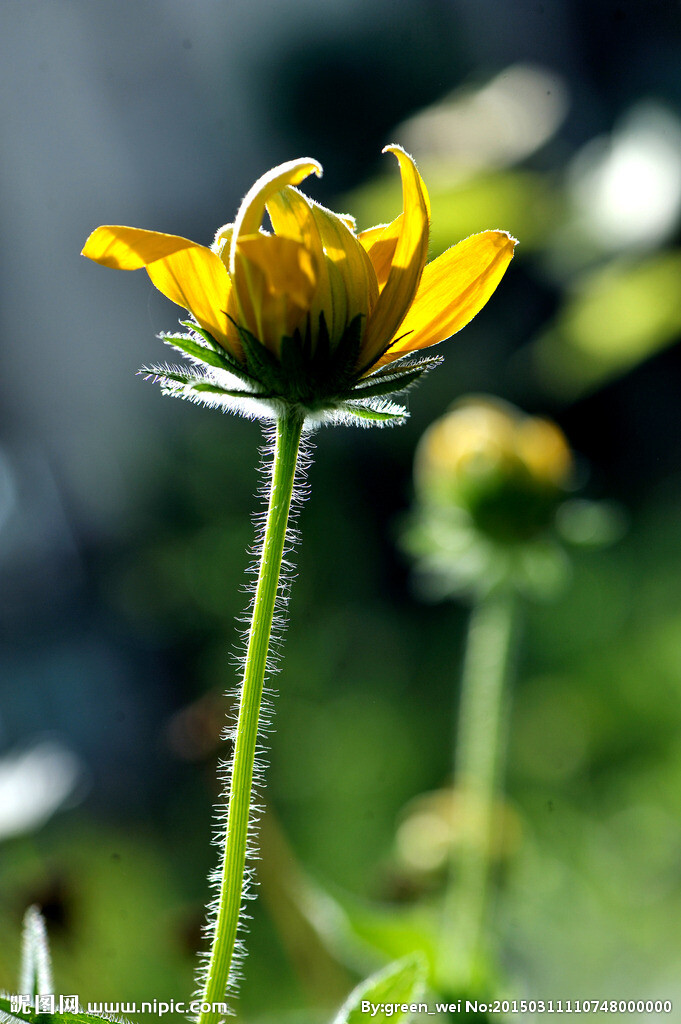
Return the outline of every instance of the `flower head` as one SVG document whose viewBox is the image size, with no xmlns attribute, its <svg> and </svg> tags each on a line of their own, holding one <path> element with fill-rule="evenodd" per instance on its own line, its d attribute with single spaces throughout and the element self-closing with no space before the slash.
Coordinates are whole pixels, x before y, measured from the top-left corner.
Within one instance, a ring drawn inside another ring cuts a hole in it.
<svg viewBox="0 0 681 1024">
<path fill-rule="evenodd" d="M 568 495 L 574 484 L 574 458 L 564 434 L 552 420 L 529 416 L 507 403 L 493 397 L 473 396 L 460 400 L 425 431 L 417 448 L 414 466 L 416 501 L 402 538 L 403 546 L 415 561 L 419 586 L 433 597 L 471 597 L 476 600 L 492 592 L 513 591 L 542 601 L 560 592 L 569 577 L 569 561 L 563 542 L 568 537 L 563 525 L 568 516 L 578 530 L 588 515 L 570 515 Z M 599 511 L 588 502 L 592 522 Z"/>
<path fill-rule="evenodd" d="M 272 169 L 258 180 L 244 198 L 235 221 L 219 229 L 210 248 L 174 235 L 121 226 L 101 226 L 89 236 L 82 254 L 104 265 L 128 271 L 144 267 L 161 293 L 191 313 L 188 335 L 164 335 L 165 340 L 193 359 L 201 368 L 189 373 L 169 368 L 152 371 L 168 391 L 215 404 L 258 402 L 268 415 L 278 415 L 282 405 L 299 405 L 307 416 L 346 413 L 377 420 L 401 419 L 406 410 L 384 398 L 406 388 L 439 359 L 414 360 L 413 354 L 440 342 L 465 326 L 490 298 L 512 257 L 515 241 L 504 231 L 486 231 L 469 237 L 426 265 L 429 233 L 429 202 L 426 188 L 413 161 L 400 147 L 391 146 L 402 175 L 403 211 L 393 222 L 357 233 L 352 218 L 329 211 L 295 188 L 310 174 L 321 175 L 321 166 L 312 159 L 294 160 Z M 266 212 L 273 231 L 262 228 Z"/>
<path fill-rule="evenodd" d="M 429 503 L 444 506 L 451 505 L 465 510 L 480 531 L 502 542 L 523 542 L 547 530 L 570 485 L 573 472 L 573 458 L 566 439 L 559 427 L 549 420 L 525 415 L 509 404 L 490 398 L 470 398 L 457 403 L 448 413 L 429 427 L 421 440 L 417 453 L 415 471 L 419 494 Z"/>
</svg>

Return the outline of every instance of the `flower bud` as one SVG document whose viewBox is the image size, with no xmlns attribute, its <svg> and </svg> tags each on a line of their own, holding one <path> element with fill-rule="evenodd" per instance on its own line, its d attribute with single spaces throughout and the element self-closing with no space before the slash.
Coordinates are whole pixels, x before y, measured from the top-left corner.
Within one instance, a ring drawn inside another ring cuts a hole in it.
<svg viewBox="0 0 681 1024">
<path fill-rule="evenodd" d="M 479 530 L 501 542 L 519 542 L 533 538 L 550 526 L 556 510 L 570 483 L 573 461 L 566 439 L 560 429 L 551 421 L 527 416 L 508 404 L 489 398 L 472 398 L 460 402 L 426 431 L 417 450 L 415 473 L 418 493 L 426 503 L 442 506 L 451 505 L 465 510 Z"/>
</svg>

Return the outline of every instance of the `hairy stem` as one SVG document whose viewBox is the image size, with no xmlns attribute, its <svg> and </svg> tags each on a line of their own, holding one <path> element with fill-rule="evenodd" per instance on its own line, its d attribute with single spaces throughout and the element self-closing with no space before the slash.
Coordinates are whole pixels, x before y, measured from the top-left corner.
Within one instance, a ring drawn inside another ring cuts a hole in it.
<svg viewBox="0 0 681 1024">
<path fill-rule="evenodd" d="M 242 906 L 252 797 L 254 768 L 264 681 L 274 613 L 279 587 L 281 568 L 303 424 L 303 419 L 294 411 L 278 420 L 267 517 L 261 552 L 257 585 L 254 600 L 241 693 L 232 768 L 223 862 L 216 919 L 202 999 L 204 1004 L 214 1004 L 224 1000 L 230 979 Z M 211 1008 L 201 1012 L 198 1024 L 213 1024 L 223 1015 Z"/>
<path fill-rule="evenodd" d="M 506 684 L 510 670 L 517 600 L 511 591 L 491 593 L 478 601 L 471 614 L 465 656 L 455 753 L 454 820 L 458 822 L 460 830 L 452 858 L 449 887 L 446 896 L 439 972 L 442 980 L 456 978 L 459 986 L 475 987 L 484 972 L 482 961 L 485 917 L 489 892 L 489 880 L 495 829 L 495 804 L 503 759 L 504 731 L 502 727 L 506 705 Z"/>
</svg>

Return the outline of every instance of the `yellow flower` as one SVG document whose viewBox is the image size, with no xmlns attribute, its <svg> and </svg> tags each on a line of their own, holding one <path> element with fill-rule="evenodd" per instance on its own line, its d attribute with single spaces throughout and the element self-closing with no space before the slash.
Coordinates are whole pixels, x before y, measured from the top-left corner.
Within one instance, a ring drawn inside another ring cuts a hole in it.
<svg viewBox="0 0 681 1024">
<path fill-rule="evenodd" d="M 401 166 L 404 211 L 392 222 L 356 234 L 352 218 L 332 213 L 294 187 L 311 174 L 322 175 L 318 162 L 302 158 L 276 167 L 257 180 L 244 199 L 234 222 L 219 229 L 210 248 L 178 236 L 121 226 L 101 226 L 89 236 L 82 254 L 103 265 L 129 271 L 145 267 L 153 283 L 165 296 L 192 313 L 199 336 L 185 345 L 179 335 L 166 339 L 196 359 L 197 342 L 210 353 L 209 366 L 222 365 L 251 387 L 251 395 L 304 406 L 308 410 L 332 410 L 403 389 L 424 370 L 403 358 L 440 342 L 465 326 L 490 298 L 512 257 L 515 240 L 504 231 L 486 231 L 469 237 L 426 265 L 429 233 L 429 204 L 426 188 L 413 161 L 399 146 L 388 147 Z M 262 229 L 265 211 L 269 216 L 273 232 Z"/>
<path fill-rule="evenodd" d="M 546 419 L 527 416 L 512 406 L 496 399 L 480 397 L 460 401 L 446 414 L 429 427 L 420 442 L 415 467 L 417 486 L 425 500 L 441 506 L 453 505 L 466 509 L 478 527 L 499 540 L 524 540 L 543 531 L 552 521 L 559 503 L 564 498 L 573 474 L 573 457 L 564 434 L 556 424 Z"/>
</svg>

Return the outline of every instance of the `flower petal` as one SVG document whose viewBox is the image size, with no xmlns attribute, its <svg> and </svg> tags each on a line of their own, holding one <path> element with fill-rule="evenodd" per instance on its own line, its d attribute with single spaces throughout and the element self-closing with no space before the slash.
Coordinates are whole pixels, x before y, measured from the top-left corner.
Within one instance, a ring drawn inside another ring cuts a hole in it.
<svg viewBox="0 0 681 1024">
<path fill-rule="evenodd" d="M 231 285 L 226 268 L 216 253 L 183 237 L 124 226 L 107 225 L 98 228 L 88 237 L 82 254 L 105 266 L 126 270 L 133 270 L 145 267 L 153 283 L 167 298 L 190 311 L 200 325 L 212 334 L 221 345 L 239 357 L 241 350 L 237 335 L 226 315 Z"/>
<path fill-rule="evenodd" d="M 125 270 L 134 270 L 142 268 L 159 259 L 181 250 L 193 247 L 196 243 L 180 236 L 125 226 L 106 225 L 97 228 L 88 238 L 82 251 L 82 255 L 104 266 Z"/>
<path fill-rule="evenodd" d="M 276 236 L 297 240 L 313 252 L 315 259 L 321 262 L 323 251 L 321 237 L 312 213 L 311 201 L 297 189 L 291 186 L 286 186 L 269 197 L 266 206 Z"/>
<path fill-rule="evenodd" d="M 400 333 L 405 335 L 382 357 L 378 365 L 383 365 L 406 353 L 436 344 L 459 331 L 481 310 L 495 290 L 511 260 L 516 240 L 504 231 L 486 231 L 471 236 L 452 247 L 425 267 L 414 302 L 400 326 Z"/>
<path fill-rule="evenodd" d="M 218 256 L 206 247 L 195 245 L 149 264 L 146 269 L 154 285 L 172 301 L 189 310 L 200 325 L 206 330 L 224 347 L 240 357 L 241 349 L 237 334 L 226 313 L 230 299 L 231 283 L 226 268 Z"/>
<path fill-rule="evenodd" d="M 311 297 L 309 310 L 312 324 L 317 322 L 322 312 L 332 336 L 334 331 L 334 309 L 331 286 L 329 278 L 329 263 L 325 256 L 320 232 L 313 214 L 311 201 L 294 187 L 288 186 L 268 198 L 267 209 L 274 230 L 277 236 L 293 239 L 304 245 L 310 253 L 316 269 L 317 283 L 315 294 Z"/>
<path fill-rule="evenodd" d="M 301 269 L 298 252 L 286 246 L 259 249 L 250 243 L 271 241 L 272 237 L 260 232 L 267 201 L 289 185 L 295 185 L 312 173 L 322 175 L 321 166 L 314 160 L 305 158 L 288 162 L 272 169 L 255 182 L 242 202 L 231 232 L 229 255 L 229 270 L 233 285 L 240 326 L 245 327 L 264 344 L 278 352 L 281 337 L 275 338 L 272 334 L 276 324 L 290 324 L 301 312 L 295 301 L 288 302 L 287 297 L 277 291 L 274 277 L 270 282 L 270 273 L 277 274 L 270 257 L 278 253 L 288 265 L 283 273 L 296 273 L 296 268 Z M 246 240 L 251 247 L 249 252 L 239 244 Z M 264 300 L 267 304 L 265 310 L 259 307 Z M 297 245 L 293 239 L 280 239 Z M 266 337 L 261 333 L 266 329 Z"/>
<path fill-rule="evenodd" d="M 360 233 L 358 237 L 372 263 L 377 279 L 379 291 L 382 291 L 387 281 L 394 257 L 396 247 L 400 232 L 403 215 L 401 213 L 391 224 L 383 225 L 368 229 Z"/>
<path fill-rule="evenodd" d="M 385 151 L 393 152 L 399 162 L 402 179 L 403 201 L 403 216 L 392 223 L 399 223 L 399 232 L 387 280 L 370 318 L 363 345 L 361 360 L 363 369 L 371 365 L 377 358 L 395 335 L 416 293 L 427 256 L 429 225 L 429 203 L 425 186 L 411 157 L 398 146 L 389 146 Z"/>
<path fill-rule="evenodd" d="M 340 339 L 347 325 L 358 312 L 366 317 L 378 294 L 375 278 L 370 262 L 352 230 L 352 218 L 336 214 L 311 200 L 292 187 L 287 187 L 268 199 L 267 207 L 275 233 L 298 239 L 311 250 L 317 263 L 318 285 L 309 310 L 314 324 L 323 311 L 332 341 Z"/>
<path fill-rule="evenodd" d="M 348 324 L 359 314 L 367 319 L 378 298 L 378 288 L 372 264 L 360 243 L 343 218 L 315 202 L 311 201 L 311 208 L 321 238 L 328 263 L 330 293 L 333 306 L 333 317 L 332 340 L 339 340 Z"/>
<path fill-rule="evenodd" d="M 308 309 L 316 286 L 316 273 L 311 253 L 303 244 L 293 239 L 269 235 L 258 234 L 240 239 L 236 263 L 235 292 L 239 305 L 240 321 L 261 343 L 278 355 L 282 338 L 291 335 Z"/>
<path fill-rule="evenodd" d="M 260 228 L 268 199 L 287 186 L 297 184 L 313 173 L 321 177 L 322 169 L 318 162 L 310 158 L 303 158 L 285 163 L 274 168 L 259 178 L 251 188 L 242 202 L 235 221 L 231 240 L 230 263 L 230 273 L 234 274 L 234 265 L 239 237 L 257 234 Z"/>
<path fill-rule="evenodd" d="M 211 248 L 221 259 L 227 268 L 228 267 L 230 254 L 231 240 L 234 230 L 234 223 L 229 223 L 224 225 L 216 231 Z"/>
</svg>

